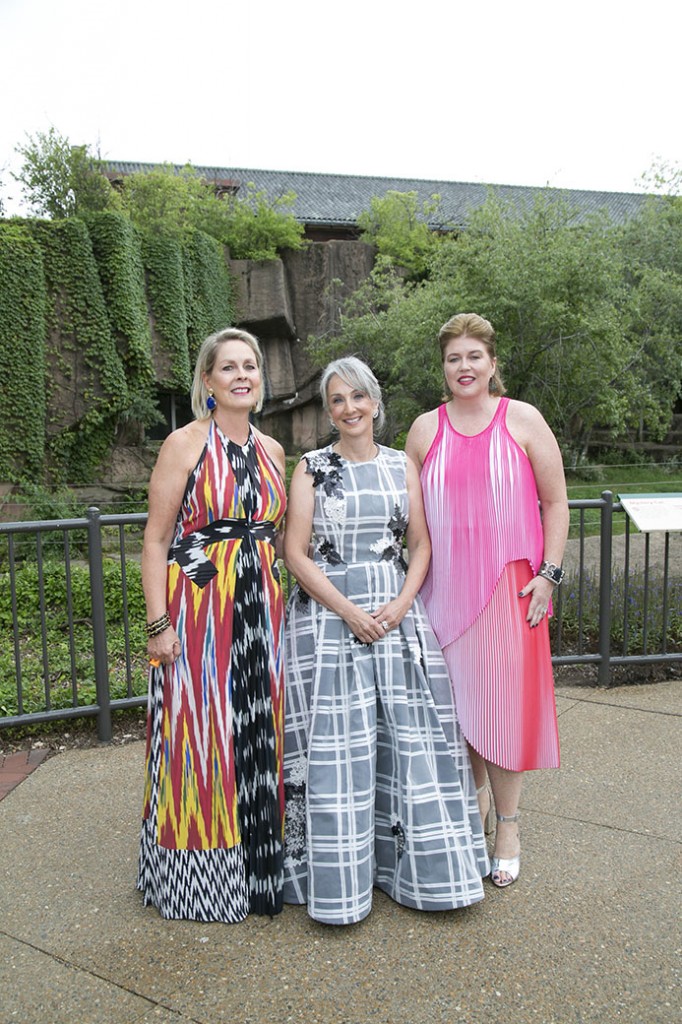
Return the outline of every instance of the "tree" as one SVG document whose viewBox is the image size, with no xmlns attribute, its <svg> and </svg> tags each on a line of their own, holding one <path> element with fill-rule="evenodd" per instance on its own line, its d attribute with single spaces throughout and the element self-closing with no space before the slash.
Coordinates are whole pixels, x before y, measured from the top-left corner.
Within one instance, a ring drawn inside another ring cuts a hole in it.
<svg viewBox="0 0 682 1024">
<path fill-rule="evenodd" d="M 649 386 L 649 376 L 656 359 L 669 372 L 670 344 L 651 334 L 645 346 L 635 326 L 622 233 L 602 214 L 580 221 L 558 193 L 547 192 L 525 211 L 507 206 L 492 194 L 483 206 L 471 214 L 463 232 L 445 238 L 431 256 L 427 277 L 419 283 L 403 282 L 382 265 L 345 308 L 340 340 L 311 343 L 316 358 L 354 351 L 370 362 L 384 386 L 394 431 L 405 429 L 415 414 L 435 405 L 443 390 L 437 339 L 438 327 L 455 312 L 473 310 L 490 319 L 496 329 L 501 367 L 510 395 L 539 406 L 572 460 L 580 459 L 594 426 L 609 428 L 615 437 L 640 420 L 657 430 L 673 410 L 670 397 Z M 657 293 L 649 276 L 648 301 Z M 671 293 L 667 296 L 672 308 L 677 304 Z"/>
<path fill-rule="evenodd" d="M 117 194 L 101 171 L 101 162 L 92 156 L 87 146 L 74 146 L 52 126 L 47 133 L 37 133 L 32 137 L 28 135 L 26 145 L 16 147 L 16 151 L 24 158 L 20 173 L 12 176 L 23 185 L 22 190 L 30 208 L 36 215 L 56 219 L 109 209 L 116 209 L 120 205 Z"/>
<path fill-rule="evenodd" d="M 15 177 L 22 185 L 24 194 L 33 213 L 53 219 L 59 219 L 121 209 L 143 234 L 184 234 L 196 230 L 203 231 L 228 247 L 233 258 L 273 259 L 285 248 L 300 249 L 303 244 L 303 229 L 291 210 L 295 197 L 292 192 L 271 200 L 250 183 L 242 195 L 217 197 L 212 183 L 204 180 L 189 163 L 177 172 L 173 165 L 162 165 L 149 171 L 133 173 L 125 178 L 121 192 L 115 190 L 103 172 L 103 162 L 93 157 L 87 146 L 74 146 L 53 127 L 46 133 L 38 133 L 16 149 L 25 158 L 21 170 Z"/>
<path fill-rule="evenodd" d="M 669 162 L 659 158 L 653 162 L 651 167 L 641 177 L 642 184 L 646 187 L 647 192 L 651 194 L 663 195 L 669 197 L 682 195 L 682 165 Z"/>
<path fill-rule="evenodd" d="M 382 197 L 373 197 L 370 202 L 370 210 L 361 212 L 357 222 L 361 232 L 361 240 L 376 246 L 380 256 L 405 269 L 411 277 L 417 278 L 425 274 L 429 259 L 438 243 L 438 236 L 429 229 L 428 222 L 430 216 L 438 209 L 440 197 L 434 194 L 431 203 L 424 202 L 420 209 L 416 191 L 404 193 L 390 190 Z"/>
<path fill-rule="evenodd" d="M 177 173 L 173 165 L 165 164 L 148 171 L 132 173 L 124 178 L 122 188 L 123 207 L 135 226 L 144 234 L 150 233 L 181 234 L 194 229 L 200 216 L 199 207 L 203 204 L 210 204 L 214 197 L 213 193 L 188 164 Z"/>
<path fill-rule="evenodd" d="M 288 192 L 270 201 L 264 191 L 258 191 L 252 183 L 248 183 L 244 195 L 227 196 L 217 201 L 224 212 L 224 219 L 217 235 L 228 247 L 232 257 L 238 259 L 268 260 L 276 258 L 282 249 L 300 249 L 305 244 L 303 238 L 304 228 L 296 219 L 291 209 L 296 197 L 294 192 Z M 206 222 L 204 229 L 210 234 L 210 223 Z"/>
<path fill-rule="evenodd" d="M 680 170 L 665 186 L 666 194 L 651 197 L 643 207 L 638 217 L 623 227 L 622 238 L 629 293 L 630 335 L 637 344 L 637 356 L 640 366 L 641 382 L 640 397 L 642 425 L 646 425 L 655 437 L 662 438 L 667 431 L 675 398 L 682 394 L 682 361 L 679 356 L 682 345 L 682 195 L 674 193 L 675 182 L 680 183 Z"/>
<path fill-rule="evenodd" d="M 286 248 L 299 249 L 303 244 L 303 229 L 289 209 L 296 197 L 292 192 L 270 201 L 265 194 L 249 184 L 244 195 L 217 197 L 212 184 L 199 177 L 194 168 L 188 164 L 178 172 L 170 165 L 165 165 L 148 172 L 138 172 L 127 177 L 123 184 L 123 203 L 133 222 L 144 232 L 184 232 L 199 229 L 228 247 L 233 258 L 274 259 L 280 250 Z"/>
</svg>

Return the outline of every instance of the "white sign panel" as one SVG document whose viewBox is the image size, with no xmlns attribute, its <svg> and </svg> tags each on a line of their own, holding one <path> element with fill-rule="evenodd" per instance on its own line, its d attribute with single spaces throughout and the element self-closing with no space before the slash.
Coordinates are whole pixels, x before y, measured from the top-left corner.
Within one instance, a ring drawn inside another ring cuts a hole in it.
<svg viewBox="0 0 682 1024">
<path fill-rule="evenodd" d="M 682 493 L 660 493 L 658 494 L 619 494 L 619 499 L 628 515 L 641 532 L 652 532 L 656 531 L 673 532 L 682 531 Z"/>
</svg>

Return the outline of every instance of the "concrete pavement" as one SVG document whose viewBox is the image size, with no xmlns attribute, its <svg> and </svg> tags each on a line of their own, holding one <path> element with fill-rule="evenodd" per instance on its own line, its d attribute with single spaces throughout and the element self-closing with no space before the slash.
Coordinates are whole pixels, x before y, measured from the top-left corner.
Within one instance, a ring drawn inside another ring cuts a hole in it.
<svg viewBox="0 0 682 1024">
<path fill-rule="evenodd" d="M 287 907 L 275 921 L 252 918 L 237 926 L 163 921 L 153 908 L 144 908 L 134 887 L 142 790 L 143 744 L 67 751 L 44 762 L 0 802 L 0 1023 L 27 1024 L 224 1024 L 446 1024 L 670 1024 L 681 1019 L 682 875 L 680 804 L 682 681 L 606 690 L 564 686 L 556 690 L 563 758 L 561 770 L 528 774 L 522 798 L 522 871 L 520 881 L 505 892 L 486 884 L 486 901 L 466 910 L 431 915 L 405 910 L 377 891 L 373 913 L 361 925 L 339 930 L 313 923 L 302 908 Z"/>
</svg>

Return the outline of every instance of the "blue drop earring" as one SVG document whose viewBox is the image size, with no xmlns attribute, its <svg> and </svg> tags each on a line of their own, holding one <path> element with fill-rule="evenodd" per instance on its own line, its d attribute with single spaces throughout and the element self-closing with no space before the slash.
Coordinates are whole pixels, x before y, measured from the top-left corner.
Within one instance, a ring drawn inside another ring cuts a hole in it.
<svg viewBox="0 0 682 1024">
<path fill-rule="evenodd" d="M 211 413 L 216 407 L 217 403 L 214 397 L 213 391 L 210 387 L 208 390 L 208 396 L 206 400 L 206 406 Z"/>
</svg>

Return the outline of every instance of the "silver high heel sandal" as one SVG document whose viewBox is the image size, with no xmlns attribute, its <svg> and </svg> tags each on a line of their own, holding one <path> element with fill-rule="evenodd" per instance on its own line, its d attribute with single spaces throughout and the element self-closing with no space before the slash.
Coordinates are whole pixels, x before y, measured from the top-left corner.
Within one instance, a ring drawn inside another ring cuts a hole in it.
<svg viewBox="0 0 682 1024">
<path fill-rule="evenodd" d="M 520 872 L 520 854 L 511 858 L 501 858 L 493 857 L 491 861 L 491 869 L 490 878 L 494 885 L 499 888 L 506 888 L 518 879 Z M 509 823 L 518 822 L 520 815 L 518 811 L 515 815 L 507 816 L 496 814 L 496 821 L 503 823 Z"/>
<path fill-rule="evenodd" d="M 484 785 L 477 789 L 477 797 L 479 797 L 485 793 L 487 793 L 489 798 L 489 806 L 484 819 L 481 815 L 485 835 L 489 835 L 493 832 L 494 812 L 492 793 L 486 782 Z"/>
</svg>

